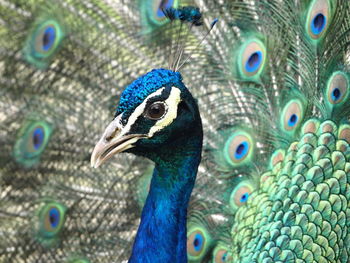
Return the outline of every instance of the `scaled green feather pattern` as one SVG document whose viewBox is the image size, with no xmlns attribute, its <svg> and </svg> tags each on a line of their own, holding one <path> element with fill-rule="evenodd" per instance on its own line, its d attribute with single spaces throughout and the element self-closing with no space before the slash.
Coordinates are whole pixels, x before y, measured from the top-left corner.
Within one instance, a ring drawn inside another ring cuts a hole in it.
<svg viewBox="0 0 350 263">
<path fill-rule="evenodd" d="M 350 154 L 350 129 L 345 127 L 338 127 L 327 121 L 317 130 L 311 127 L 301 136 L 300 140 L 292 143 L 285 157 L 275 164 L 272 170 L 263 174 L 260 189 L 253 193 L 246 206 L 240 209 L 236 215 L 236 223 L 232 226 L 233 244 L 233 262 L 348 262 L 350 247 L 350 233 L 348 229 L 350 210 L 348 203 L 350 196 L 349 172 L 350 168 L 349 158 Z"/>
</svg>

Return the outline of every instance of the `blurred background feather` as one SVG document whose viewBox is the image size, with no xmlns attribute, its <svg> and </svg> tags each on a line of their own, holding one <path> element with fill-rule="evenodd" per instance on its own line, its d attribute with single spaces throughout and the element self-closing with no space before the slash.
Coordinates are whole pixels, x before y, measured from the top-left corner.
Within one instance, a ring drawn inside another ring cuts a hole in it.
<svg viewBox="0 0 350 263">
<path fill-rule="evenodd" d="M 105 124 L 113 113 L 121 91 L 136 78 L 153 68 L 168 67 L 184 44 L 183 65 L 180 71 L 191 92 L 198 100 L 204 127 L 204 146 L 203 157 L 188 214 L 188 257 L 191 262 L 231 262 L 232 258 L 243 260 L 241 250 L 252 236 L 247 229 L 260 229 L 246 221 L 246 210 L 238 209 L 245 205 L 253 192 L 263 191 L 290 160 L 295 160 L 293 144 L 306 132 L 331 131 L 344 141 L 346 150 L 350 139 L 348 122 L 349 118 L 349 49 L 350 7 L 347 1 L 333 0 L 295 1 L 141 0 L 137 1 L 109 0 L 65 0 L 61 1 L 21 0 L 0 0 L 0 227 L 0 262 L 124 262 L 128 259 L 139 222 L 139 216 L 147 194 L 153 166 L 149 161 L 126 154 L 117 157 L 107 165 L 97 170 L 90 168 L 90 154 Z M 161 10 L 167 8 L 188 5 L 199 6 L 203 13 L 205 30 L 194 28 L 189 29 L 168 20 Z M 202 39 L 216 17 L 220 20 L 208 38 Z M 347 256 L 338 260 L 324 262 L 347 262 Z M 320 124 L 323 120 L 332 120 L 332 123 Z M 257 214 L 258 207 L 248 211 Z M 243 228 L 237 220 L 244 221 Z M 345 255 L 350 248 L 344 247 Z"/>
</svg>

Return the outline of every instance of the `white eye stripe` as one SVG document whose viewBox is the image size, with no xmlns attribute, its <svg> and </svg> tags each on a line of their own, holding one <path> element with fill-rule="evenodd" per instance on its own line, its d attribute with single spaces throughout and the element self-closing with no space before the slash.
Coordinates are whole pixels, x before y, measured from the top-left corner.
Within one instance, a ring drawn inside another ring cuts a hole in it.
<svg viewBox="0 0 350 263">
<path fill-rule="evenodd" d="M 133 113 L 130 116 L 127 123 L 122 131 L 121 135 L 123 135 L 130 131 L 131 128 L 138 118 L 138 117 L 142 115 L 146 107 L 148 101 L 153 97 L 161 95 L 161 94 L 165 88 L 163 87 L 152 93 L 148 96 L 146 98 L 139 106 L 137 106 Z"/>
<path fill-rule="evenodd" d="M 148 134 L 149 138 L 153 136 L 155 132 L 162 130 L 165 127 L 172 123 L 175 118 L 176 120 L 177 114 L 177 107 L 182 98 L 180 96 L 181 92 L 177 87 L 172 87 L 169 97 L 163 102 L 167 105 L 168 110 L 165 115 L 159 120 L 155 124 L 150 130 Z M 161 95 L 165 88 L 163 87 L 146 97 L 146 98 L 134 111 L 130 116 L 127 123 L 123 129 L 120 135 L 123 135 L 129 132 L 137 120 L 144 112 L 146 108 L 148 101 L 154 97 Z"/>
<path fill-rule="evenodd" d="M 161 119 L 156 122 L 154 126 L 150 129 L 148 136 L 151 137 L 158 131 L 162 130 L 165 127 L 169 125 L 176 119 L 177 115 L 178 104 L 179 104 L 181 100 L 181 95 L 180 97 L 181 91 L 177 88 L 173 87 L 169 96 L 165 101 L 165 103 L 168 107 L 168 109 L 166 113 Z"/>
</svg>

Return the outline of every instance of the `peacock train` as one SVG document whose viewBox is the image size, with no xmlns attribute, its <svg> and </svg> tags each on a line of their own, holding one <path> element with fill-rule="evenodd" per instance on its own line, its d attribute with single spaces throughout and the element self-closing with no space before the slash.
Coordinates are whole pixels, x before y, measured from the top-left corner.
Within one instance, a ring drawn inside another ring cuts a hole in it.
<svg viewBox="0 0 350 263">
<path fill-rule="evenodd" d="M 104 262 L 131 263 L 350 263 L 350 1 L 340 0 L 28 0 L 0 0 L 0 262 L 50 262 L 83 263 Z"/>
</svg>

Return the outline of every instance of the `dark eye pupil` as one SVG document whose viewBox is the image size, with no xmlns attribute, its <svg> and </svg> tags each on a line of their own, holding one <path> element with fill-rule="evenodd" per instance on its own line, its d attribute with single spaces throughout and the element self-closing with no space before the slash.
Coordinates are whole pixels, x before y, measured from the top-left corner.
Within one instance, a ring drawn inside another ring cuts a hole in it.
<svg viewBox="0 0 350 263">
<path fill-rule="evenodd" d="M 244 149 L 245 148 L 243 144 L 241 144 L 237 147 L 236 152 L 236 153 L 240 155 L 240 153 L 241 155 Z"/>
<path fill-rule="evenodd" d="M 33 141 L 35 146 L 37 146 L 39 144 L 40 140 L 39 136 L 36 134 L 34 134 L 34 136 Z"/>
<path fill-rule="evenodd" d="M 228 252 L 224 253 L 222 257 L 222 261 L 225 262 L 227 257 L 227 253 Z"/>
<path fill-rule="evenodd" d="M 294 114 L 290 117 L 290 121 L 293 123 L 297 122 L 296 121 L 296 117 L 297 118 L 295 114 Z"/>
<path fill-rule="evenodd" d="M 246 202 L 248 198 L 248 194 L 246 193 L 244 194 L 243 194 L 241 198 L 241 202 Z"/>
<path fill-rule="evenodd" d="M 254 52 L 256 53 L 254 53 L 249 57 L 248 62 L 249 66 L 252 67 L 256 65 L 259 59 L 259 57 L 258 53 Z"/>
<path fill-rule="evenodd" d="M 43 45 L 46 46 L 48 45 L 49 41 L 49 37 L 50 37 L 48 33 L 45 33 L 43 37 Z"/>
<path fill-rule="evenodd" d="M 50 26 L 45 29 L 45 30 L 42 37 L 42 49 L 45 51 L 49 51 L 52 47 L 54 43 L 56 35 L 55 29 L 51 26 Z"/>
<path fill-rule="evenodd" d="M 50 215 L 49 219 L 51 224 L 53 225 L 56 221 L 56 217 L 54 215 Z"/>
<path fill-rule="evenodd" d="M 197 237 L 196 240 L 195 238 L 193 243 L 195 247 L 198 247 L 199 245 L 199 241 Z"/>
<path fill-rule="evenodd" d="M 51 227 L 55 228 L 56 227 L 58 226 L 59 222 L 59 212 L 56 208 L 52 208 L 49 213 L 49 221 L 51 225 Z"/>
<path fill-rule="evenodd" d="M 39 149 L 43 142 L 44 136 L 44 132 L 42 128 L 36 128 L 34 131 L 33 135 L 32 140 L 35 150 L 38 150 Z"/>
<path fill-rule="evenodd" d="M 164 114 L 165 112 L 165 108 L 163 103 L 158 103 L 160 102 L 156 103 L 155 103 L 150 106 L 148 112 L 148 116 L 153 119 L 157 119 L 161 118 Z"/>
<path fill-rule="evenodd" d="M 340 90 L 337 88 L 336 87 L 333 91 L 333 95 L 336 100 L 339 99 L 340 95 Z"/>
<path fill-rule="evenodd" d="M 325 16 L 322 14 L 318 14 L 314 19 L 313 24 L 314 22 L 314 27 L 318 30 L 319 34 L 323 29 L 325 22 Z"/>
</svg>

